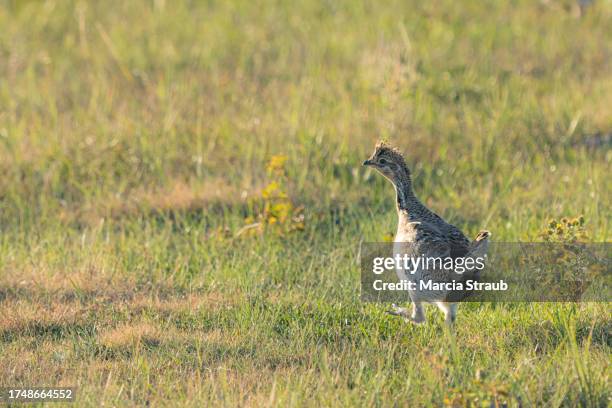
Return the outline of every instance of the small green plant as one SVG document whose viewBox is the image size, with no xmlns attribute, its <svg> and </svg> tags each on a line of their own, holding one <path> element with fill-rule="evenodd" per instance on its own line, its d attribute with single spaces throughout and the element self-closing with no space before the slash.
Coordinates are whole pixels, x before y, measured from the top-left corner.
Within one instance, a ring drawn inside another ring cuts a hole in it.
<svg viewBox="0 0 612 408">
<path fill-rule="evenodd" d="M 541 253 L 531 255 L 531 264 L 536 267 L 530 272 L 530 276 L 537 280 L 539 284 L 549 288 L 549 294 L 556 293 L 559 297 L 579 299 L 589 283 L 601 278 L 601 264 L 591 252 L 586 244 L 589 236 L 585 229 L 585 218 L 582 214 L 575 217 L 564 217 L 559 220 L 551 219 L 538 235 L 546 242 L 553 244 Z"/>
<path fill-rule="evenodd" d="M 238 231 L 236 237 L 245 234 L 252 235 L 261 234 L 267 231 L 272 231 L 279 234 L 283 234 L 303 230 L 305 225 L 304 220 L 303 207 L 296 207 L 288 196 L 287 191 L 288 179 L 286 169 L 287 156 L 283 155 L 276 155 L 271 157 L 266 167 L 267 173 L 270 180 L 257 199 L 257 206 L 262 210 L 254 216 L 249 216 L 245 218 L 245 226 Z"/>
<path fill-rule="evenodd" d="M 552 219 L 548 222 L 547 226 L 540 232 L 539 236 L 547 242 L 585 242 L 589 237 L 584 227 L 585 219 L 583 215 L 572 218 L 563 217 L 560 220 Z"/>
</svg>

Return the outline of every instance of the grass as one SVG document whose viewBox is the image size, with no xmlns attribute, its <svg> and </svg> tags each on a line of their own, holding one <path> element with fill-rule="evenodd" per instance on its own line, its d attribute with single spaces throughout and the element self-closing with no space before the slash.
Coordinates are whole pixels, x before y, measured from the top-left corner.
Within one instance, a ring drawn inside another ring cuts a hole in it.
<svg viewBox="0 0 612 408">
<path fill-rule="evenodd" d="M 551 218 L 583 216 L 590 241 L 610 241 L 610 144 L 596 142 L 612 131 L 612 77 L 610 73 L 612 8 L 607 0 L 597 1 L 580 15 L 572 1 L 313 2 L 167 2 L 163 0 L 118 2 L 0 0 L 0 356 L 0 386 L 77 386 L 78 406 L 201 406 L 205 403 L 229 406 L 437 406 L 441 405 L 606 406 L 610 403 L 610 311 L 607 303 L 559 304 L 461 304 L 455 333 L 446 332 L 440 314 L 430 309 L 426 326 L 412 327 L 384 314 L 385 306 L 359 302 L 358 249 L 361 241 L 379 241 L 395 228 L 394 199 L 389 184 L 359 166 L 381 136 L 405 150 L 421 199 L 472 236 L 483 227 L 492 231 L 496 241 L 536 240 Z M 287 157 L 278 172 L 265 169 L 272 156 Z"/>
</svg>

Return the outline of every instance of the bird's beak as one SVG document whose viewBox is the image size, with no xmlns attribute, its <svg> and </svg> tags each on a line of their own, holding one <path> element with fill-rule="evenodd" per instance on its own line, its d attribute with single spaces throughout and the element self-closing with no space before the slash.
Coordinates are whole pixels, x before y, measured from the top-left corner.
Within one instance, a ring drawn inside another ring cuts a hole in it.
<svg viewBox="0 0 612 408">
<path fill-rule="evenodd" d="M 372 161 L 368 159 L 369 160 L 365 160 L 362 165 L 365 166 L 369 166 L 373 165 L 373 162 Z"/>
</svg>

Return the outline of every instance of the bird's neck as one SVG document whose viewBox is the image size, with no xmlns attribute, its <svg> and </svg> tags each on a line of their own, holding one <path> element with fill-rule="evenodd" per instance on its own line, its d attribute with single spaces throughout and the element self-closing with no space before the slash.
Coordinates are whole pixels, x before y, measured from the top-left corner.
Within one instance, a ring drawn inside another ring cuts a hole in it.
<svg viewBox="0 0 612 408">
<path fill-rule="evenodd" d="M 399 177 L 393 181 L 397 197 L 397 208 L 399 216 L 408 216 L 409 219 L 414 220 L 418 220 L 428 211 L 425 207 L 414 194 L 410 177 Z"/>
</svg>

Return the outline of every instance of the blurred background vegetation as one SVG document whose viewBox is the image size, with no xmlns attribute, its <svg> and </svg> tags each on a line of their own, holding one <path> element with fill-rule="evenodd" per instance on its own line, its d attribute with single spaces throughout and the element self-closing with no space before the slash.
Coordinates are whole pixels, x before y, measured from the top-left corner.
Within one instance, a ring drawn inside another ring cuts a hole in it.
<svg viewBox="0 0 612 408">
<path fill-rule="evenodd" d="M 83 403 L 169 403 L 176 381 L 182 403 L 212 400 L 229 404 L 404 404 L 457 404 L 504 399 L 529 405 L 577 404 L 603 406 L 609 399 L 610 317 L 606 305 L 464 305 L 456 339 L 443 337 L 437 315 L 427 328 L 411 328 L 384 316 L 381 307 L 359 304 L 358 243 L 383 240 L 395 227 L 393 188 L 360 165 L 379 138 L 386 138 L 406 153 L 420 199 L 471 236 L 484 227 L 492 231 L 496 241 L 541 240 L 552 219 L 582 216 L 581 238 L 609 242 L 612 141 L 612 5 L 608 0 L 594 1 L 287 1 L 0 1 L 0 310 L 0 342 L 2 385 L 79 384 Z"/>
</svg>

